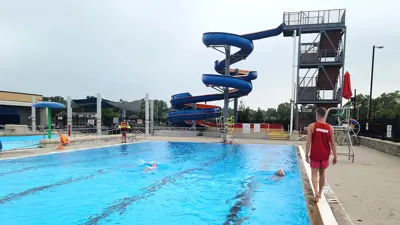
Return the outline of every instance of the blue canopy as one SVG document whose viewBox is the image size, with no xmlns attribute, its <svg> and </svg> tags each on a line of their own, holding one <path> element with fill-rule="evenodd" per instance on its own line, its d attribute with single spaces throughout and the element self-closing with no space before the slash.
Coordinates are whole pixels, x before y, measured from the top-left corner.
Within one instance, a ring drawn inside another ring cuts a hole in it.
<svg viewBox="0 0 400 225">
<path fill-rule="evenodd" d="M 34 104 L 31 106 L 38 108 L 65 108 L 65 105 L 61 104 L 62 103 L 52 102 L 39 102 Z"/>
</svg>

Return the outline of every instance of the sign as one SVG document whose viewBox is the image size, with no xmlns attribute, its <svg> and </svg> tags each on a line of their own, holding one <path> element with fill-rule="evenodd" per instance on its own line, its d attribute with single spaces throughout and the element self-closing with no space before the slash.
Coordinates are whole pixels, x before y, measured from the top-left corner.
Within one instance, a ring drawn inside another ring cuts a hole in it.
<svg viewBox="0 0 400 225">
<path fill-rule="evenodd" d="M 391 138 L 392 136 L 392 125 L 387 125 L 387 130 L 386 137 Z"/>
<path fill-rule="evenodd" d="M 312 109 L 304 108 L 303 107 L 302 112 L 309 113 L 313 112 L 312 111 Z"/>
<path fill-rule="evenodd" d="M 246 123 L 243 123 L 242 126 L 243 133 L 250 133 L 250 124 Z"/>
<path fill-rule="evenodd" d="M 63 117 L 62 116 L 58 116 L 58 120 L 63 120 Z"/>
<path fill-rule="evenodd" d="M 260 124 L 254 124 L 254 130 L 252 130 L 256 133 L 259 133 L 260 131 Z"/>
<path fill-rule="evenodd" d="M 94 125 L 95 123 L 94 119 L 88 119 L 87 122 L 88 125 Z"/>
<path fill-rule="evenodd" d="M 143 120 L 139 119 L 137 121 L 138 124 L 143 124 Z"/>
<path fill-rule="evenodd" d="M 113 120 L 114 125 L 115 124 L 119 124 L 119 120 L 118 117 L 114 117 Z"/>
</svg>

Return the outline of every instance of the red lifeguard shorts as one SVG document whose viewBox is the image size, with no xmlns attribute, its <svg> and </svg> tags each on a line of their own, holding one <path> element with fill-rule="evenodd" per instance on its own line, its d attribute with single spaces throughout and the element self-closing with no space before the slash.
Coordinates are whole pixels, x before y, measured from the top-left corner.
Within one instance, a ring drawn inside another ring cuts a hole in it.
<svg viewBox="0 0 400 225">
<path fill-rule="evenodd" d="M 316 169 L 321 169 L 319 168 L 325 169 L 329 167 L 329 160 L 310 160 L 310 167 Z"/>
</svg>

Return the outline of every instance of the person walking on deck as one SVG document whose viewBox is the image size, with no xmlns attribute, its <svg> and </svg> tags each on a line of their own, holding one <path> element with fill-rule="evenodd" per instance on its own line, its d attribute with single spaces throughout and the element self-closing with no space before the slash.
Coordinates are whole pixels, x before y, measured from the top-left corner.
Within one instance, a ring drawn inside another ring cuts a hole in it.
<svg viewBox="0 0 400 225">
<path fill-rule="evenodd" d="M 332 164 L 335 165 L 337 161 L 337 155 L 333 127 L 329 124 L 325 122 L 326 109 L 322 107 L 316 108 L 316 121 L 308 126 L 307 131 L 306 154 L 306 159 L 307 163 L 309 163 L 312 170 L 312 182 L 316 196 L 315 195 L 315 200 L 318 202 L 322 195 L 322 190 L 324 186 L 325 182 L 325 171 L 329 165 L 329 158 L 332 150 L 333 154 L 333 159 Z M 319 183 L 318 180 L 318 174 L 319 176 Z"/>
</svg>

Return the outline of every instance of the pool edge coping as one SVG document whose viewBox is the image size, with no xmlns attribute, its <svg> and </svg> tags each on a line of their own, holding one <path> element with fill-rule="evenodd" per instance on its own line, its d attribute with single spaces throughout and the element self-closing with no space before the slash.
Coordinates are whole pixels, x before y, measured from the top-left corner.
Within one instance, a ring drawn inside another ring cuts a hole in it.
<svg viewBox="0 0 400 225">
<path fill-rule="evenodd" d="M 85 150 L 102 148 L 109 147 L 124 145 L 136 144 L 140 143 L 149 142 L 148 140 L 143 140 L 145 141 L 141 141 L 130 143 L 121 143 L 108 145 L 104 145 L 92 147 L 88 147 L 75 149 L 65 150 L 61 151 L 59 150 L 43 153 L 34 154 L 30 155 L 19 156 L 6 158 L 0 158 L 0 161 L 7 160 L 25 158 L 30 157 L 34 157 L 43 155 L 47 155 L 63 153 L 67 153 L 72 152 Z M 26 149 L 23 149 L 19 150 L 13 150 L 13 152 L 24 151 L 28 150 Z"/>
<path fill-rule="evenodd" d="M 326 199 L 324 194 L 322 194 L 321 199 L 316 203 L 323 225 L 339 225 L 327 200 Z M 297 147 L 298 151 L 300 154 L 302 162 L 304 166 L 304 169 L 307 175 L 308 180 L 311 185 L 310 186 L 311 189 L 315 196 L 315 191 L 312 184 L 311 173 L 311 168 L 306 166 L 308 163 L 306 162 L 304 150 L 302 146 L 298 145 Z"/>
</svg>

